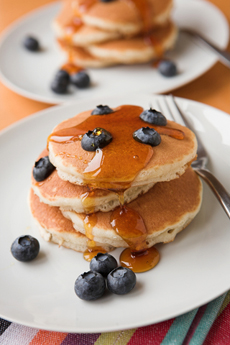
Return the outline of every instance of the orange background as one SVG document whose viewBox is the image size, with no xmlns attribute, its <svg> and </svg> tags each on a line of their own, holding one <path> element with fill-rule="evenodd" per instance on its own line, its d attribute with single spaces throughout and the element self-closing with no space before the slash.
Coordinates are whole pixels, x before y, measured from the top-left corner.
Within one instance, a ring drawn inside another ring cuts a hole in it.
<svg viewBox="0 0 230 345">
<path fill-rule="evenodd" d="M 189 84 L 175 90 L 172 92 L 176 96 L 183 97 L 205 103 L 218 108 L 226 112 L 230 113 L 230 69 L 229 69 L 218 62 L 218 63 L 205 74 Z M 51 106 L 47 104 L 34 101 L 21 96 L 8 89 L 0 83 L 0 130 L 7 126 L 20 119 Z M 20 16 L 34 9 L 51 2 L 50 0 L 0 0 L 0 32 Z M 218 7 L 225 14 L 230 24 L 230 9 L 229 0 L 208 0 Z M 230 51 L 230 44 L 227 49 Z"/>
</svg>

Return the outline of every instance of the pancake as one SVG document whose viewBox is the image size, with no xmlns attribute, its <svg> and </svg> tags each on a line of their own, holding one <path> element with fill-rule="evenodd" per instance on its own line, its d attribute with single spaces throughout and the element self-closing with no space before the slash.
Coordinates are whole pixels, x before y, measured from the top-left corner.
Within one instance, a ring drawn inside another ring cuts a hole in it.
<svg viewBox="0 0 230 345">
<path fill-rule="evenodd" d="M 71 0 L 63 1 L 61 13 L 56 17 L 52 23 L 52 28 L 56 36 L 56 37 L 74 45 L 82 46 L 86 46 L 90 44 L 93 44 L 115 39 L 116 39 L 122 36 L 118 32 L 106 31 L 100 29 L 95 27 L 89 26 L 85 24 L 76 24 L 73 10 L 71 5 L 73 1 Z"/>
<path fill-rule="evenodd" d="M 130 105 L 125 105 L 113 109 L 113 113 L 106 115 L 91 115 L 91 110 L 79 114 L 74 117 L 63 122 L 56 127 L 48 138 L 49 157 L 51 162 L 56 168 L 61 179 L 80 185 L 87 185 L 94 188 L 109 189 L 126 189 L 132 186 L 141 186 L 162 181 L 168 181 L 176 178 L 183 174 L 192 161 L 196 158 L 197 142 L 194 133 L 189 129 L 171 121 L 167 121 L 167 126 L 160 126 L 156 129 L 159 133 L 167 131 L 171 133 L 183 131 L 184 135 L 184 139 L 180 140 L 165 134 L 161 134 L 161 141 L 160 145 L 154 147 L 140 143 L 133 139 L 133 132 L 142 127 L 152 127 L 154 126 L 141 120 L 139 116 L 144 109 L 141 107 Z M 83 134 L 97 127 L 101 127 L 110 132 L 113 138 L 112 142 L 102 149 L 98 149 L 94 152 L 86 151 L 81 147 L 81 142 L 78 136 L 74 136 L 75 130 L 79 131 Z M 66 141 L 68 134 L 71 139 Z"/>
<path fill-rule="evenodd" d="M 65 41 L 58 39 L 57 41 L 59 46 L 64 54 L 66 58 L 76 65 L 83 68 L 100 68 L 112 66 L 117 64 L 117 62 L 113 59 L 100 59 L 95 57 L 82 47 L 76 46 L 72 46 L 65 42 Z"/>
<path fill-rule="evenodd" d="M 32 174 L 31 180 L 33 191 L 39 197 L 40 201 L 51 206 L 61 207 L 66 210 L 72 210 L 78 213 L 90 213 L 100 211 L 107 212 L 112 210 L 119 205 L 119 195 L 116 193 L 108 190 L 96 189 L 90 192 L 89 187 L 72 184 L 70 182 L 61 180 L 55 169 L 54 172 L 45 180 L 37 183 Z M 149 184 L 139 187 L 132 187 L 124 191 L 124 202 L 128 203 L 136 198 L 141 194 L 147 192 L 154 184 Z M 48 155 L 48 151 L 44 150 L 38 158 L 37 160 Z"/>
<path fill-rule="evenodd" d="M 147 1 L 118 0 L 109 2 L 105 2 L 94 0 L 88 2 L 89 6 L 87 8 L 87 3 L 83 0 L 77 0 L 73 2 L 73 10 L 76 15 L 80 16 L 84 24 L 98 28 L 107 31 L 118 32 L 125 36 L 139 33 L 144 30 L 149 30 L 155 26 L 163 23 L 168 20 L 172 7 L 172 0 L 145 0 Z"/>
<path fill-rule="evenodd" d="M 77 65 L 86 68 L 90 67 L 97 68 L 105 67 L 117 64 L 126 64 L 145 63 L 151 61 L 156 58 L 159 58 L 164 52 L 173 48 L 178 35 L 178 31 L 175 25 L 171 21 L 163 27 L 156 28 L 152 33 L 149 40 L 143 37 L 137 37 L 126 39 L 116 39 L 97 44 L 88 44 L 84 49 L 77 46 L 72 46 L 63 40 L 58 39 L 61 47 L 67 55 L 67 57 L 71 56 L 71 61 Z"/>
<path fill-rule="evenodd" d="M 199 178 L 190 166 L 180 178 L 167 182 L 160 182 L 156 184 L 145 194 L 139 197 L 128 205 L 129 208 L 137 212 L 143 219 L 147 232 L 145 247 L 149 248 L 158 243 L 167 243 L 173 241 L 176 235 L 188 225 L 196 215 L 200 208 L 202 200 L 202 184 Z M 107 213 L 98 212 L 94 221 L 94 226 L 91 233 L 93 240 L 104 243 L 111 244 L 115 247 L 129 247 L 127 241 L 120 237 L 111 225 L 112 212 L 105 212 Z M 84 222 L 86 215 L 62 210 L 64 216 L 70 219 L 73 223 L 74 228 L 81 233 L 85 233 Z"/>
<path fill-rule="evenodd" d="M 73 228 L 72 222 L 64 217 L 58 207 L 52 207 L 48 205 L 41 202 L 31 189 L 29 197 L 30 208 L 33 218 L 35 219 L 39 226 L 40 235 L 42 236 L 44 240 L 55 243 L 61 246 L 80 252 L 85 252 L 88 248 L 88 241 L 87 237 Z M 109 245 L 102 245 L 101 243 L 95 242 L 95 246 L 103 248 L 105 251 L 109 251 L 113 249 L 113 247 Z"/>
<path fill-rule="evenodd" d="M 87 48 L 90 53 L 97 58 L 106 60 L 107 59 L 111 60 L 112 59 L 119 63 L 126 64 L 143 63 L 151 61 L 155 58 L 159 58 L 164 52 L 170 49 L 174 46 L 177 36 L 177 29 L 173 23 L 169 22 L 166 26 L 157 28 L 152 32 L 151 37 L 152 42 L 147 39 L 143 37 L 137 37 L 130 39 L 125 39 L 115 40 L 99 44 L 88 46 Z"/>
</svg>

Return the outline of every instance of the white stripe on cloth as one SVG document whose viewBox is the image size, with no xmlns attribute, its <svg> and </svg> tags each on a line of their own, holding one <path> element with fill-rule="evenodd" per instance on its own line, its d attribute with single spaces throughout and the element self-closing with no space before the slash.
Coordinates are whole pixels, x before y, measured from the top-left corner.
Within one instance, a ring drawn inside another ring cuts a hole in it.
<svg viewBox="0 0 230 345">
<path fill-rule="evenodd" d="M 24 326 L 16 324 L 17 323 L 12 323 L 3 333 L 0 337 L 0 345 L 28 345 L 30 342 L 32 340 L 39 330 Z"/>
</svg>

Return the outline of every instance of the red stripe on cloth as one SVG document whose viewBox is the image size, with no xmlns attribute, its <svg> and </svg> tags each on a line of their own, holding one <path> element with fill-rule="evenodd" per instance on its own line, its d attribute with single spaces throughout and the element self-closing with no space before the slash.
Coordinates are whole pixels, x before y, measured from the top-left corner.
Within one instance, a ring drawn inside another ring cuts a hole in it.
<svg viewBox="0 0 230 345">
<path fill-rule="evenodd" d="M 166 335 L 174 320 L 175 319 L 171 319 L 164 322 L 159 323 L 149 326 L 138 328 L 135 332 L 130 340 L 127 345 L 138 345 L 142 344 L 149 345 L 160 345 Z"/>
<path fill-rule="evenodd" d="M 38 332 L 29 344 L 30 345 L 60 345 L 62 342 L 66 337 L 68 333 L 51 332 L 42 330 L 39 330 Z"/>
<path fill-rule="evenodd" d="M 183 345 L 188 345 L 199 324 L 199 323 L 203 316 L 207 305 L 203 305 L 205 306 L 200 307 L 194 319 L 186 336 L 184 340 Z"/>
<path fill-rule="evenodd" d="M 203 344 L 204 345 L 211 345 L 209 344 L 216 345 L 223 345 L 230 344 L 230 302 L 227 306 L 215 321 L 212 326 Z"/>
</svg>

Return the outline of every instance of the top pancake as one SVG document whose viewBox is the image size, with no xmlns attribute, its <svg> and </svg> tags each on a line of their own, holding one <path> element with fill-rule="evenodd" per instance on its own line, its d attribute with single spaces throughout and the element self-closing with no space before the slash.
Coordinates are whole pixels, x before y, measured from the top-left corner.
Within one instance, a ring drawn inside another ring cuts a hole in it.
<svg viewBox="0 0 230 345">
<path fill-rule="evenodd" d="M 49 155 L 50 160 L 57 169 L 59 176 L 63 179 L 81 185 L 88 185 L 95 188 L 120 189 L 163 181 L 168 181 L 177 177 L 184 173 L 189 164 L 196 157 L 197 143 L 194 133 L 187 128 L 168 120 L 167 127 L 169 130 L 174 129 L 180 130 L 184 132 L 184 139 L 180 140 L 164 134 L 161 135 L 161 141 L 160 145 L 153 147 L 138 142 L 133 139 L 133 132 L 142 127 L 153 127 L 152 125 L 141 120 L 139 116 L 143 110 L 143 107 L 125 105 L 120 107 L 115 108 L 113 113 L 106 115 L 91 115 L 91 110 L 79 114 L 74 117 L 59 124 L 53 131 L 49 139 L 57 141 L 48 141 Z M 111 133 L 113 138 L 112 142 L 102 149 L 91 152 L 82 149 L 80 140 L 69 140 L 61 142 L 59 140 L 66 140 L 67 136 L 71 136 L 71 132 L 76 129 L 83 134 L 97 127 L 102 127 Z M 156 129 L 159 132 L 166 129 L 163 125 Z M 69 127 L 68 135 L 65 132 Z"/>
</svg>

